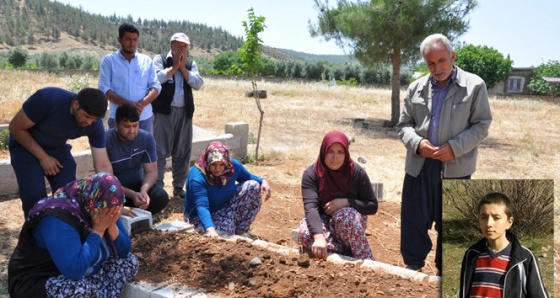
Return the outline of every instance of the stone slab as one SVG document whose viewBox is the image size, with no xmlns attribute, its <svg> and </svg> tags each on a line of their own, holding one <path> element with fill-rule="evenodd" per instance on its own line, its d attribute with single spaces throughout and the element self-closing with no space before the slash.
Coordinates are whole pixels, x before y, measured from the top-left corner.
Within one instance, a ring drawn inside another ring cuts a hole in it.
<svg viewBox="0 0 560 298">
<path fill-rule="evenodd" d="M 152 214 L 148 211 L 138 208 L 133 208 L 133 211 L 138 215 L 135 217 L 129 217 L 122 214 L 120 218 L 129 235 L 131 235 L 134 230 L 138 228 L 145 227 L 153 228 L 153 223 Z"/>
</svg>

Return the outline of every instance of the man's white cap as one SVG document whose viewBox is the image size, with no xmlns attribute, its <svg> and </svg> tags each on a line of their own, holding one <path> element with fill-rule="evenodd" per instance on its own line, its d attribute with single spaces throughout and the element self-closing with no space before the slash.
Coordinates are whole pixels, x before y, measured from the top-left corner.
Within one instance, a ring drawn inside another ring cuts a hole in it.
<svg viewBox="0 0 560 298">
<path fill-rule="evenodd" d="M 176 33 L 171 37 L 170 42 L 176 41 L 180 42 L 185 43 L 188 45 L 190 45 L 190 43 L 189 39 L 187 35 L 183 33 Z"/>
</svg>

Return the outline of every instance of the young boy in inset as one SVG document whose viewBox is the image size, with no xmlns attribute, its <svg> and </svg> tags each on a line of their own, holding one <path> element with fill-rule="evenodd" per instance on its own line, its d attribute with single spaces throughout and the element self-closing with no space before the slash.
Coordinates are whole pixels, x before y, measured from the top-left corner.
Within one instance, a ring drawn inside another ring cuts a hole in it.
<svg viewBox="0 0 560 298">
<path fill-rule="evenodd" d="M 483 197 L 478 205 L 479 215 L 479 227 L 485 237 L 472 246 L 466 251 L 462 262 L 460 282 L 460 290 L 459 297 L 548 297 L 542 281 L 536 258 L 529 249 L 521 245 L 517 239 L 509 230 L 513 223 L 514 219 L 511 213 L 511 204 L 509 198 L 501 193 L 490 193 Z"/>
</svg>

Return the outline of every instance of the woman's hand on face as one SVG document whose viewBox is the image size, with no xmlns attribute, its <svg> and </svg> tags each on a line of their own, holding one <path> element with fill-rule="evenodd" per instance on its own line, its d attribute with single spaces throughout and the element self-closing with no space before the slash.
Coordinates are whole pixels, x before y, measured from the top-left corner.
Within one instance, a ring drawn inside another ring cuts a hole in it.
<svg viewBox="0 0 560 298">
<path fill-rule="evenodd" d="M 119 206 L 115 206 L 108 208 L 100 209 L 96 209 L 93 211 L 92 220 L 93 231 L 102 237 L 107 229 L 113 226 L 116 226 L 116 223 L 120 215 L 121 211 L 122 205 L 117 205 Z"/>
<path fill-rule="evenodd" d="M 119 205 L 110 208 L 110 212 L 111 216 L 112 214 L 111 219 L 113 219 L 113 223 L 108 227 L 107 231 L 109 235 L 113 241 L 118 237 L 120 232 L 116 224 L 120 216 L 124 206 L 123 205 Z M 113 210 L 111 210 L 111 209 L 115 209 Z"/>
<path fill-rule="evenodd" d="M 327 245 L 326 240 L 323 234 L 316 234 L 318 235 L 314 235 L 314 241 L 311 248 L 312 252 L 312 253 L 316 258 L 325 259 L 327 258 Z"/>
<path fill-rule="evenodd" d="M 349 206 L 349 204 L 348 199 L 344 198 L 337 198 L 326 203 L 323 208 L 326 214 L 331 215 L 332 215 L 337 211 L 342 208 Z"/>
<path fill-rule="evenodd" d="M 118 205 L 109 208 L 109 214 L 112 221 L 111 227 L 112 226 L 116 226 L 116 224 L 121 214 L 121 213 L 123 206 L 124 205 Z"/>
</svg>

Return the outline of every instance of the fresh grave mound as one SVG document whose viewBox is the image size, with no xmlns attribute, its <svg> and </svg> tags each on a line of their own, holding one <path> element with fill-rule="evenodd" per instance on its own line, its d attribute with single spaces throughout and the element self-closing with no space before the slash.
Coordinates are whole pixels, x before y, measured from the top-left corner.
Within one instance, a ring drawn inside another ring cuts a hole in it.
<svg viewBox="0 0 560 298">
<path fill-rule="evenodd" d="M 260 247 L 253 246 L 249 241 L 239 240 L 234 242 L 221 239 L 212 239 L 196 233 L 174 232 L 163 232 L 154 230 L 137 233 L 133 236 L 133 252 L 139 257 L 140 267 L 136 280 L 154 283 L 178 283 L 190 287 L 204 288 L 209 293 L 214 293 L 224 297 L 342 297 L 370 297 L 390 295 L 397 297 L 439 297 L 439 287 L 434 284 L 423 284 L 384 273 L 377 273 L 354 264 L 337 265 L 326 261 L 310 258 L 307 254 L 281 255 Z M 260 261 L 260 265 L 251 264 Z"/>
</svg>

